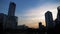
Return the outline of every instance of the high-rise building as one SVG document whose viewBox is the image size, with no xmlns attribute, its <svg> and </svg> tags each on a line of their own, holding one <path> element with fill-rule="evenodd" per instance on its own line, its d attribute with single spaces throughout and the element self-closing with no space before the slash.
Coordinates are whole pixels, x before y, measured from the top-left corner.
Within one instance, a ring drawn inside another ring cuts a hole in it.
<svg viewBox="0 0 60 34">
<path fill-rule="evenodd" d="M 45 29 L 45 26 L 41 24 L 43 23 L 41 22 L 39 22 L 39 29 L 40 31 Z"/>
<path fill-rule="evenodd" d="M 14 2 L 10 2 L 9 8 L 8 15 L 6 23 L 6 29 L 9 28 L 16 29 L 17 27 L 18 18 L 15 16 L 15 10 L 16 4 Z"/>
<path fill-rule="evenodd" d="M 60 6 L 57 7 L 58 12 L 57 16 L 57 20 L 60 21 Z"/>
<path fill-rule="evenodd" d="M 60 27 L 60 6 L 58 6 L 57 9 L 58 10 L 57 17 L 55 20 L 55 27 L 58 28 Z"/>
<path fill-rule="evenodd" d="M 52 13 L 49 11 L 48 10 L 45 14 L 46 26 L 48 28 L 52 26 L 53 26 L 53 20 Z"/>
<path fill-rule="evenodd" d="M 10 2 L 8 13 L 8 16 L 15 16 L 15 12 L 16 4 L 14 2 Z"/>
</svg>

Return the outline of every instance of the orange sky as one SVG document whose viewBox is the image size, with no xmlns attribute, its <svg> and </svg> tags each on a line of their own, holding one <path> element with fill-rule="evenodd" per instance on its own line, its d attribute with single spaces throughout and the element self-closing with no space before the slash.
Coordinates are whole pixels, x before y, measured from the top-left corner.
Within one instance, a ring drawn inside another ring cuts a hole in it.
<svg viewBox="0 0 60 34">
<path fill-rule="evenodd" d="M 29 23 L 26 25 L 29 26 L 31 28 L 39 28 L 39 23 L 31 23 L 33 24 Z M 42 22 L 42 25 L 46 26 L 44 19 Z"/>
</svg>

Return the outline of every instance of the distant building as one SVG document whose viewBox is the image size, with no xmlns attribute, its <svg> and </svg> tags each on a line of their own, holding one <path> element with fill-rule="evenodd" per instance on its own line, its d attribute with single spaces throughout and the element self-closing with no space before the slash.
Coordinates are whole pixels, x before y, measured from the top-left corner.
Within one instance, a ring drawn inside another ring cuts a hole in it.
<svg viewBox="0 0 60 34">
<path fill-rule="evenodd" d="M 53 26 L 53 20 L 52 13 L 49 11 L 48 10 L 45 14 L 46 26 L 48 28 Z"/>
<path fill-rule="evenodd" d="M 42 31 L 40 30 L 45 30 L 45 26 L 41 24 L 43 23 L 41 22 L 39 22 L 39 30 Z"/>
<path fill-rule="evenodd" d="M 24 25 L 19 25 L 18 24 L 17 29 L 19 29 L 23 30 L 28 29 L 28 26 Z"/>
<path fill-rule="evenodd" d="M 39 29 L 42 30 L 42 22 L 39 22 Z"/>
<path fill-rule="evenodd" d="M 16 4 L 14 2 L 10 2 L 8 13 L 8 16 L 15 16 L 15 12 Z"/>
</svg>

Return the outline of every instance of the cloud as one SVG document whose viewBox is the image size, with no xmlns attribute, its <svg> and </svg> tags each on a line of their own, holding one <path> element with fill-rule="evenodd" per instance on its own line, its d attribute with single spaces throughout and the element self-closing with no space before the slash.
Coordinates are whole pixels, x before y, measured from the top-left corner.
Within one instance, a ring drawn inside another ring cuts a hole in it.
<svg viewBox="0 0 60 34">
<path fill-rule="evenodd" d="M 58 8 L 59 4 L 49 4 L 47 3 L 41 6 L 36 7 L 38 8 L 32 8 L 28 10 L 25 10 L 28 12 L 23 16 L 34 16 L 35 17 L 36 16 L 38 18 L 43 18 L 44 20 L 44 15 L 47 11 L 51 11 L 53 14 L 54 20 L 56 18 L 57 10 L 57 6 Z"/>
</svg>

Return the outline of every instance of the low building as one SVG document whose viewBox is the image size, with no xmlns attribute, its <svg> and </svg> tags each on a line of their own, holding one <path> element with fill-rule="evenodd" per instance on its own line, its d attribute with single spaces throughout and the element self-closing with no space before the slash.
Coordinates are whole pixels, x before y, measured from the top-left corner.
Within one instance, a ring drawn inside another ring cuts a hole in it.
<svg viewBox="0 0 60 34">
<path fill-rule="evenodd" d="M 17 29 L 19 29 L 23 30 L 28 29 L 28 26 L 23 25 L 19 25 L 18 27 L 17 25 Z"/>
</svg>

